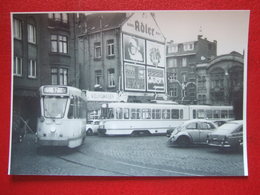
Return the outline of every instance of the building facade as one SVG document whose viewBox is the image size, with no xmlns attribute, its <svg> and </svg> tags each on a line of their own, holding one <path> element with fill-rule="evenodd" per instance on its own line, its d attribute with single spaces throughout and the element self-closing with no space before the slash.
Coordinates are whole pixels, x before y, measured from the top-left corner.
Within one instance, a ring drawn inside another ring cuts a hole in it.
<svg viewBox="0 0 260 195">
<path fill-rule="evenodd" d="M 76 22 L 75 14 L 57 13 L 44 14 L 17 14 L 13 15 L 13 62 L 12 66 L 13 84 L 13 112 L 27 122 L 33 130 L 35 130 L 37 118 L 39 110 L 39 103 L 38 90 L 41 85 L 55 84 L 77 86 L 79 85 L 78 64 L 76 57 L 76 50 L 77 46 L 75 26 Z"/>
<path fill-rule="evenodd" d="M 167 47 L 167 52 L 166 57 L 167 71 L 168 93 L 171 99 L 180 103 L 189 104 L 197 104 L 197 80 L 196 65 L 200 63 L 205 63 L 217 56 L 217 41 L 210 42 L 206 38 L 202 38 L 202 35 L 199 35 L 197 41 L 192 41 L 181 43 L 168 42 Z"/>
<path fill-rule="evenodd" d="M 166 85 L 165 46 L 165 39 L 160 30 L 155 20 L 155 16 L 151 13 L 143 13 L 102 13 L 89 15 L 80 17 L 80 26 L 85 26 L 79 39 L 79 57 L 81 69 L 81 88 L 93 91 L 123 92 L 129 96 L 128 101 L 133 102 L 139 102 L 148 101 L 154 98 L 155 94 L 163 94 L 167 91 Z"/>
</svg>

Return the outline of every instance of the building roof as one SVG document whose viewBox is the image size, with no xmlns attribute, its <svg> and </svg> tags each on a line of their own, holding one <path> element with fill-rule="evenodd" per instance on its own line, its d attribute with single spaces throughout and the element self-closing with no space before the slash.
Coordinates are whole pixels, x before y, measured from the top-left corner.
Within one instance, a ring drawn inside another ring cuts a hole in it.
<svg viewBox="0 0 260 195">
<path fill-rule="evenodd" d="M 91 14 L 86 16 L 87 30 L 88 33 L 94 33 L 103 30 L 111 29 L 120 27 L 124 22 L 125 20 L 129 18 L 129 14 L 125 13 L 94 13 L 96 14 Z"/>
</svg>

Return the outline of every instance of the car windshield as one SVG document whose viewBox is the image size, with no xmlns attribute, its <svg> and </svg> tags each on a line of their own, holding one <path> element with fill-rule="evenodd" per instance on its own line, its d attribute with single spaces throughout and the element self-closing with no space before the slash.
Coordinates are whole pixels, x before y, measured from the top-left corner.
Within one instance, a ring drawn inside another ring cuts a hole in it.
<svg viewBox="0 0 260 195">
<path fill-rule="evenodd" d="M 236 128 L 240 125 L 237 123 L 227 123 L 219 127 L 216 131 L 218 133 L 231 133 L 236 129 L 238 129 Z"/>
<path fill-rule="evenodd" d="M 44 112 L 44 116 L 48 118 L 63 118 L 65 113 L 66 106 L 68 98 L 67 97 L 51 96 L 47 96 L 43 98 L 43 104 Z"/>
<path fill-rule="evenodd" d="M 87 124 L 92 124 L 93 121 L 88 121 Z"/>
</svg>

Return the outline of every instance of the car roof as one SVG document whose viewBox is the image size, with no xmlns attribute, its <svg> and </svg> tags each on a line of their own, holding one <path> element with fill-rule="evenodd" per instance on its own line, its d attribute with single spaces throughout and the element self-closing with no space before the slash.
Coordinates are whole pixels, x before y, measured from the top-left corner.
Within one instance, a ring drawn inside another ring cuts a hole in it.
<svg viewBox="0 0 260 195">
<path fill-rule="evenodd" d="M 187 121 L 186 121 L 182 124 L 186 124 L 194 122 L 207 122 L 214 123 L 212 121 L 204 119 L 192 119 Z"/>
</svg>

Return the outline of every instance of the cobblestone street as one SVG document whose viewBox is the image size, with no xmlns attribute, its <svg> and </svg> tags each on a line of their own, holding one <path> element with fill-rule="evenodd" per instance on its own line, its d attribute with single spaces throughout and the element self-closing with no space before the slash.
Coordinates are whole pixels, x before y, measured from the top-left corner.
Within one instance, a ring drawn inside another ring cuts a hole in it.
<svg viewBox="0 0 260 195">
<path fill-rule="evenodd" d="M 86 137 L 85 142 L 80 148 L 73 149 L 53 147 L 43 148 L 37 151 L 37 146 L 32 135 L 27 135 L 22 143 L 12 145 L 11 174 L 26 175 L 88 175 L 93 176 L 97 175 L 106 176 L 225 176 L 244 175 L 243 157 L 242 152 L 221 152 L 216 149 L 205 146 L 199 146 L 186 148 L 172 147 L 167 146 L 167 137 L 163 136 L 134 136 L 136 137 L 126 136 L 106 137 L 92 136 Z"/>
</svg>

